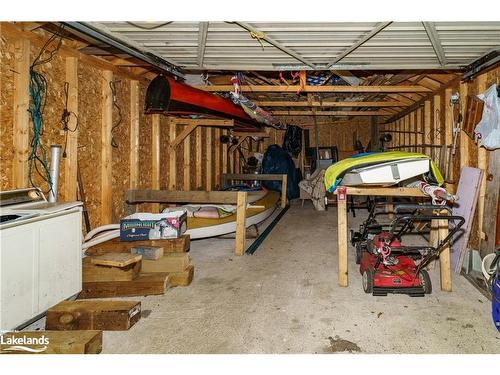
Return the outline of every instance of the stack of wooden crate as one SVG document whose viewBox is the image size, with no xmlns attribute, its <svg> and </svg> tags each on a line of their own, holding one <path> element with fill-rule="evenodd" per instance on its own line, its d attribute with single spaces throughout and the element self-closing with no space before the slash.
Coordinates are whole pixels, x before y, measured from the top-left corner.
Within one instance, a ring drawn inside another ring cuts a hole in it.
<svg viewBox="0 0 500 375">
<path fill-rule="evenodd" d="M 90 248 L 86 250 L 87 257 L 83 259 L 82 273 L 83 277 L 83 288 L 80 298 L 91 298 L 146 295 L 155 294 L 163 294 L 168 286 L 186 286 L 190 284 L 194 275 L 194 267 L 188 254 L 190 243 L 189 236 L 185 235 L 175 239 L 144 241 L 122 241 L 115 239 Z"/>
</svg>

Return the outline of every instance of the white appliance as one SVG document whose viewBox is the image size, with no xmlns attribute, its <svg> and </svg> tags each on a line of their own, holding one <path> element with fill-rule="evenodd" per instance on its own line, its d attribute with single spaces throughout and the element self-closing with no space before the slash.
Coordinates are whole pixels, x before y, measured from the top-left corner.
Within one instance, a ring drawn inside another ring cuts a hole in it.
<svg viewBox="0 0 500 375">
<path fill-rule="evenodd" d="M 78 294 L 82 287 L 81 265 L 82 253 L 81 249 L 82 237 L 82 203 L 78 202 L 49 203 L 39 189 L 32 188 L 0 192 L 0 331 L 12 330 L 26 325 L 43 315 L 47 309 L 62 301 Z"/>
</svg>

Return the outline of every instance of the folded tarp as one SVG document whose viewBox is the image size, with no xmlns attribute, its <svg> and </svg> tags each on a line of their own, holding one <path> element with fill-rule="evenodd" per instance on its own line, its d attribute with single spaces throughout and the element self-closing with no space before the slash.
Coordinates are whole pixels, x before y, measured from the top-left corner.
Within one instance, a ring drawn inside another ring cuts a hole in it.
<svg viewBox="0 0 500 375">
<path fill-rule="evenodd" d="M 332 165 L 326 170 L 324 178 L 325 187 L 328 192 L 333 192 L 339 184 L 341 184 L 343 176 L 353 169 L 371 166 L 388 162 L 406 159 L 428 159 L 430 164 L 429 171 L 424 177 L 424 178 L 428 183 L 440 186 L 443 184 L 444 180 L 441 173 L 435 163 L 427 155 L 419 153 L 414 153 L 399 151 L 392 151 L 388 152 L 357 154 L 342 160 Z"/>
</svg>

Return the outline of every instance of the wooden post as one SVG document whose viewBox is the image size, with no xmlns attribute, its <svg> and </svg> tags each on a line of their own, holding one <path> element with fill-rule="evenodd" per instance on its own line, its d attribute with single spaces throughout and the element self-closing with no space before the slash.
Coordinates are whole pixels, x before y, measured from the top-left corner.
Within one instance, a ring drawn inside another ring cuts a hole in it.
<svg viewBox="0 0 500 375">
<path fill-rule="evenodd" d="M 176 153 L 174 147 L 168 147 L 169 157 L 169 174 L 168 178 L 169 182 L 169 190 L 174 191 L 176 190 Z M 168 122 L 169 130 L 169 145 L 175 140 L 176 136 L 176 129 L 177 125 L 175 121 L 170 117 Z"/>
<path fill-rule="evenodd" d="M 101 225 L 108 224 L 111 222 L 112 216 L 112 159 L 111 130 L 113 125 L 112 121 L 113 101 L 110 83 L 113 79 L 113 71 L 106 70 L 102 72 L 103 76 L 102 85 L 102 113 L 101 136 Z"/>
<path fill-rule="evenodd" d="M 443 138 L 442 140 L 441 131 L 441 96 L 439 95 L 435 95 L 434 98 L 434 143 L 437 144 L 442 144 Z"/>
<path fill-rule="evenodd" d="M 212 167 L 213 169 L 212 160 L 212 155 L 213 151 L 212 144 L 212 129 L 208 127 L 206 129 L 206 137 L 205 141 L 206 145 L 206 190 L 211 192 L 212 188 Z"/>
<path fill-rule="evenodd" d="M 151 152 L 152 164 L 152 178 L 151 185 L 153 190 L 160 190 L 160 119 L 161 121 L 160 114 L 152 114 L 152 138 L 151 142 L 152 148 Z M 152 212 L 158 213 L 160 209 L 160 205 L 156 203 L 151 205 Z"/>
<path fill-rule="evenodd" d="M 424 124 L 423 128 L 424 136 L 424 143 L 427 144 L 431 144 L 432 142 L 432 123 L 431 106 L 431 102 L 432 101 L 428 100 L 424 102 Z M 430 157 L 431 151 L 427 152 L 427 147 L 424 153 L 428 154 Z"/>
<path fill-rule="evenodd" d="M 130 188 L 135 190 L 138 186 L 139 176 L 139 121 L 140 117 L 139 113 L 139 82 L 134 80 L 130 81 Z"/>
<path fill-rule="evenodd" d="M 481 247 L 481 241 L 486 237 L 483 231 L 484 213 L 485 202 L 486 188 L 486 180 L 488 173 L 488 154 L 487 150 L 483 147 L 478 146 L 477 155 L 477 162 L 478 168 L 483 170 L 478 200 L 477 206 L 478 212 L 477 219 L 478 217 L 478 239 L 479 237 L 478 249 L 482 248 Z M 486 74 L 482 73 L 477 79 L 477 84 L 478 94 L 484 92 L 486 89 Z"/>
<path fill-rule="evenodd" d="M 190 169 L 191 163 L 191 159 L 190 161 L 191 156 L 190 135 L 189 135 L 184 139 L 183 144 L 183 164 L 184 168 L 183 173 L 183 190 L 188 191 L 190 190 L 191 180 L 190 181 L 191 167 Z"/>
<path fill-rule="evenodd" d="M 287 203 L 287 176 L 285 173 L 282 178 L 282 182 L 281 201 L 281 207 L 284 208 L 286 207 Z"/>
<path fill-rule="evenodd" d="M 443 291 L 452 292 L 451 265 L 451 253 L 449 243 L 441 252 L 439 256 L 440 264 L 440 274 L 441 290 Z M 438 220 L 439 230 L 438 228 L 439 236 L 440 240 L 444 239 L 448 234 L 448 224 L 449 224 L 447 220 Z M 447 212 L 443 210 L 443 214 L 447 214 Z"/>
<path fill-rule="evenodd" d="M 459 154 L 460 162 L 460 171 L 464 167 L 470 165 L 470 157 L 469 150 L 471 146 L 469 145 L 470 139 L 466 133 L 461 129 L 459 141 L 460 143 L 460 156 Z M 462 103 L 462 108 L 467 108 L 467 104 L 468 86 L 466 82 L 461 82 L 459 88 L 460 96 Z M 465 115 L 464 111 L 461 115 Z"/>
<path fill-rule="evenodd" d="M 221 164 L 220 161 L 220 130 L 219 128 L 215 128 L 214 150 L 214 165 L 215 187 L 218 188 L 220 187 Z"/>
<path fill-rule="evenodd" d="M 63 196 L 65 201 L 77 201 L 77 179 L 78 157 L 78 123 L 77 119 L 78 113 L 78 59 L 74 57 L 66 57 L 65 65 L 66 71 L 65 73 L 66 79 L 69 85 L 68 100 L 67 106 L 70 113 L 72 113 L 69 118 L 68 127 L 73 131 L 68 131 L 67 134 L 66 157 L 64 162 L 65 176 L 65 182 L 63 188 Z"/>
<path fill-rule="evenodd" d="M 423 134 L 424 128 L 422 124 L 422 110 L 420 107 L 416 112 L 416 125 L 417 137 L 416 139 L 417 145 L 421 145 L 424 143 L 424 139 Z M 423 147 L 421 147 L 421 152 L 425 154 L 425 151 Z"/>
<path fill-rule="evenodd" d="M 12 169 L 12 179 L 14 188 L 24 188 L 29 186 L 28 175 L 29 135 L 30 119 L 28 110 L 29 106 L 29 90 L 30 44 L 30 40 L 23 39 L 16 42 L 16 54 L 15 61 L 14 86 L 13 104 L 14 108 L 13 129 L 13 139 L 14 157 Z"/>
<path fill-rule="evenodd" d="M 388 214 L 388 218 L 389 220 L 393 220 L 394 214 L 394 208 L 393 201 L 393 197 L 387 197 L 386 211 Z"/>
<path fill-rule="evenodd" d="M 347 233 L 347 195 L 344 187 L 341 186 L 337 188 L 338 223 L 338 249 L 339 253 L 338 260 L 338 282 L 340 286 L 347 287 L 348 285 L 348 274 Z"/>
<path fill-rule="evenodd" d="M 236 232 L 235 255 L 239 256 L 243 255 L 245 251 L 246 239 L 246 216 L 247 196 L 247 192 L 238 192 L 237 197 L 237 202 L 236 225 Z"/>
<path fill-rule="evenodd" d="M 223 143 L 225 144 L 222 144 L 222 173 L 228 173 L 228 155 L 227 151 L 228 149 L 228 145 L 227 143 Z"/>
<path fill-rule="evenodd" d="M 195 178 L 196 184 L 196 189 L 202 189 L 203 182 L 202 181 L 202 167 L 203 169 L 202 162 L 202 129 L 203 128 L 199 127 L 195 130 L 195 138 L 196 160 L 196 164 L 195 166 L 196 170 L 195 174 L 196 174 Z"/>
</svg>

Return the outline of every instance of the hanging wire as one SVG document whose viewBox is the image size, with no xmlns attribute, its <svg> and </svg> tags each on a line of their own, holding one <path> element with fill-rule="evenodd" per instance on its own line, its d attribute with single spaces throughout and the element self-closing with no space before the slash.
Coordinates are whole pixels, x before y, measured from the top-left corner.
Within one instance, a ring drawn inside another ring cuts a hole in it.
<svg viewBox="0 0 500 375">
<path fill-rule="evenodd" d="M 116 82 L 114 81 L 110 81 L 109 83 L 112 94 L 112 102 L 118 113 L 118 119 L 116 123 L 111 129 L 111 143 L 112 147 L 117 148 L 118 148 L 118 145 L 114 137 L 114 130 L 121 124 L 122 120 L 122 115 L 121 108 L 118 104 L 117 100 L 116 87 Z"/>
<path fill-rule="evenodd" d="M 62 129 L 65 133 L 65 137 L 63 150 L 62 157 L 65 158 L 67 157 L 67 152 L 68 132 L 76 132 L 78 128 L 79 123 L 78 116 L 73 112 L 68 110 L 69 90 L 69 81 L 64 83 L 65 107 L 62 112 L 61 119 Z M 69 126 L 69 122 L 71 118 L 72 114 L 76 119 L 76 124 L 72 130 Z"/>
<path fill-rule="evenodd" d="M 156 25 L 146 26 L 133 22 L 129 21 L 125 22 L 127 23 L 141 29 L 148 30 L 153 30 L 164 26 L 169 24 L 173 22 L 173 21 L 162 22 L 162 23 Z"/>
<path fill-rule="evenodd" d="M 36 69 L 42 65 L 51 61 L 62 45 L 63 37 L 64 25 L 61 25 L 58 32 L 53 33 L 42 47 L 30 66 L 29 71 L 30 80 L 29 83 L 29 89 L 30 101 L 28 111 L 32 120 L 33 134 L 30 144 L 31 150 L 28 160 L 28 170 L 29 182 L 33 187 L 37 187 L 33 179 L 33 173 L 35 172 L 48 184 L 49 192 L 52 191 L 52 185 L 47 158 L 47 151 L 41 139 L 44 131 L 43 122 L 43 115 L 47 99 L 48 83 L 44 75 Z M 56 45 L 52 50 L 48 50 L 49 47 L 58 37 L 59 39 Z"/>
</svg>

